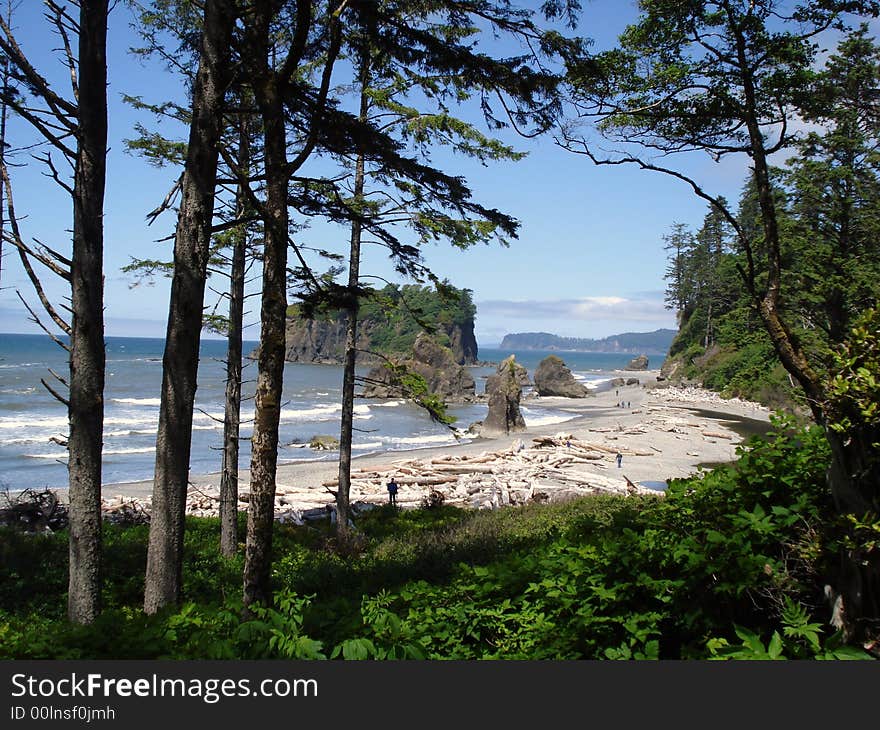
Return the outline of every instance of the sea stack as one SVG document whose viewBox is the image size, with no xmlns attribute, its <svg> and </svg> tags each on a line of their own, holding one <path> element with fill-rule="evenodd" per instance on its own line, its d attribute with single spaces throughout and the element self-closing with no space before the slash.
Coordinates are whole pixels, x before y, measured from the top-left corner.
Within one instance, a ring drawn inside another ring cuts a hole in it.
<svg viewBox="0 0 880 730">
<path fill-rule="evenodd" d="M 521 384 L 524 376 L 528 383 L 526 368 L 515 362 L 515 358 L 512 354 L 500 364 L 495 374 L 488 376 L 485 389 L 488 394 L 488 413 L 482 425 L 480 433 L 487 436 L 506 434 L 526 430 L 526 425 L 520 409 L 520 401 L 522 394 Z"/>
<path fill-rule="evenodd" d="M 641 354 L 631 360 L 629 364 L 625 368 L 625 370 L 632 371 L 643 371 L 648 369 L 649 361 L 648 356 Z"/>
<path fill-rule="evenodd" d="M 581 383 L 576 380 L 570 370 L 560 358 L 554 355 L 550 355 L 540 362 L 534 374 L 535 389 L 539 396 L 557 396 L 573 398 L 583 398 L 589 396 L 589 390 Z"/>
<path fill-rule="evenodd" d="M 400 363 L 409 370 L 422 376 L 425 380 L 431 392 L 450 402 L 472 402 L 476 400 L 474 379 L 468 370 L 457 363 L 450 349 L 442 346 L 427 334 L 422 333 L 416 338 L 411 358 Z M 367 383 L 361 397 L 370 398 L 391 398 L 406 395 L 397 376 L 392 369 L 383 364 L 372 369 L 367 376 Z"/>
</svg>

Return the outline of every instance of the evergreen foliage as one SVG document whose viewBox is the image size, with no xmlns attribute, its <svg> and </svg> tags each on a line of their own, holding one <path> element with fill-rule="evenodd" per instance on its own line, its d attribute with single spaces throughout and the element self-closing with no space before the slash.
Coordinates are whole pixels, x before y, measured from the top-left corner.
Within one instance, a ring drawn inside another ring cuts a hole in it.
<svg viewBox="0 0 880 730">
<path fill-rule="evenodd" d="M 810 359 L 834 374 L 833 355 L 846 340 L 859 313 L 876 306 L 880 295 L 880 251 L 877 246 L 880 179 L 876 149 L 880 128 L 875 93 L 880 75 L 880 51 L 864 25 L 849 32 L 823 68 L 814 72 L 807 83 L 812 93 L 804 102 L 805 116 L 817 126 L 796 143 L 797 154 L 789 159 L 786 167 L 771 170 L 780 235 L 782 264 L 788 274 L 783 281 L 780 308 Z M 740 396 L 791 409 L 804 406 L 803 399 L 785 373 L 740 274 L 752 265 L 759 283 L 767 277 L 766 260 L 761 250 L 761 217 L 755 184 L 751 179 L 746 184 L 735 215 L 737 225 L 758 243 L 753 260 L 741 249 L 715 206 L 710 205 L 701 229 L 695 233 L 682 224 L 674 224 L 665 241 L 671 257 L 667 273 L 667 305 L 679 312 L 680 330 L 670 352 L 684 363 L 684 375 L 731 396 Z"/>
<path fill-rule="evenodd" d="M 410 355 L 416 338 L 420 332 L 428 330 L 443 346 L 450 346 L 449 332 L 453 326 L 472 326 L 476 316 L 471 290 L 455 288 L 444 282 L 438 288 L 415 284 L 396 286 L 390 284 L 378 290 L 369 290 L 360 305 L 358 316 L 361 328 L 369 334 L 370 349 L 384 356 L 401 355 Z M 288 317 L 310 316 L 328 321 L 335 321 L 344 315 L 339 311 L 326 307 L 305 311 L 297 305 L 292 305 L 288 310 Z"/>
</svg>

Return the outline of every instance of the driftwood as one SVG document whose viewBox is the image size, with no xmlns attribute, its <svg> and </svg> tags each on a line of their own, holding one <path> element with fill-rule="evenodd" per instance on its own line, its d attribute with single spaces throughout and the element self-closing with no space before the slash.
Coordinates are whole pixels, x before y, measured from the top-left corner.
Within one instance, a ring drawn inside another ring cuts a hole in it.
<svg viewBox="0 0 880 730">
<path fill-rule="evenodd" d="M 49 532 L 66 528 L 69 522 L 67 506 L 61 502 L 56 494 L 50 490 L 37 491 L 32 489 L 27 489 L 16 493 L 4 492 L 3 497 L 6 505 L 0 509 L 0 525 L 18 529 L 29 532 Z"/>
<path fill-rule="evenodd" d="M 721 432 L 702 431 L 701 434 L 706 437 L 726 439 L 730 440 L 734 437 L 730 434 L 720 433 Z"/>
</svg>

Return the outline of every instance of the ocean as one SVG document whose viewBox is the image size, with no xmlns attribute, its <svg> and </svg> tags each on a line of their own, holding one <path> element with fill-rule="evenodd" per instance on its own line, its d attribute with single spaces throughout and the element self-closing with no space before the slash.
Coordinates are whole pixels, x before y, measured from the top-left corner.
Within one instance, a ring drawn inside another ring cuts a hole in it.
<svg viewBox="0 0 880 730">
<path fill-rule="evenodd" d="M 67 486 L 66 451 L 50 439 L 65 437 L 67 426 L 66 409 L 48 393 L 39 380 L 52 381 L 49 368 L 63 376 L 67 373 L 66 352 L 42 335 L 0 334 L 0 489 L 63 488 Z M 103 479 L 105 484 L 147 480 L 153 477 L 164 339 L 107 337 Z M 279 464 L 305 460 L 336 460 L 338 452 L 315 452 L 301 445 L 316 435 L 339 436 L 342 366 L 287 363 L 285 370 L 284 398 L 280 429 Z M 432 422 L 422 410 L 402 400 L 356 400 L 353 455 L 456 444 L 456 437 L 446 428 Z M 219 340 L 202 340 L 190 469 L 193 474 L 215 473 L 221 469 L 226 342 Z M 633 356 L 625 354 L 558 352 L 577 378 L 592 388 L 600 388 L 612 378 L 611 371 L 624 367 Z M 249 467 L 249 445 L 256 364 L 245 358 L 243 380 L 241 468 Z M 531 373 L 547 352 L 535 351 L 512 352 L 481 347 L 479 354 L 481 361 L 499 361 L 513 353 Z M 525 404 L 523 414 L 528 426 L 561 423 L 571 418 L 569 413 Z M 449 408 L 462 430 L 487 414 L 484 403 Z M 485 378 L 496 369 L 491 365 L 472 368 L 478 392 L 484 391 Z M 658 368 L 663 358 L 651 358 L 650 368 Z M 257 342 L 244 344 L 244 353 L 252 352 Z M 359 374 L 366 374 L 367 368 L 359 368 Z"/>
</svg>

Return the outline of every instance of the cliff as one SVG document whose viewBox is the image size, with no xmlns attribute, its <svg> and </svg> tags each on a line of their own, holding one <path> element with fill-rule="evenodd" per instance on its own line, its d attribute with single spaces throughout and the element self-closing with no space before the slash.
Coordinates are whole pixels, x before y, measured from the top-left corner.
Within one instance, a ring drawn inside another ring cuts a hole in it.
<svg viewBox="0 0 880 730">
<path fill-rule="evenodd" d="M 379 293 L 381 299 L 365 302 L 360 313 L 358 347 L 358 361 L 364 363 L 376 361 L 377 357 L 370 357 L 365 351 L 372 351 L 384 356 L 407 356 L 411 354 L 416 338 L 423 330 L 420 322 L 436 328 L 433 338 L 441 345 L 449 348 L 459 365 L 472 365 L 478 361 L 478 347 L 474 332 L 475 308 L 470 299 L 470 291 L 461 290 L 457 301 L 445 300 L 428 287 L 408 286 L 400 290 L 387 288 Z M 337 364 L 342 362 L 346 337 L 347 317 L 341 313 L 319 313 L 312 319 L 303 319 L 295 307 L 290 307 L 286 334 L 287 360 L 293 362 Z"/>
</svg>

